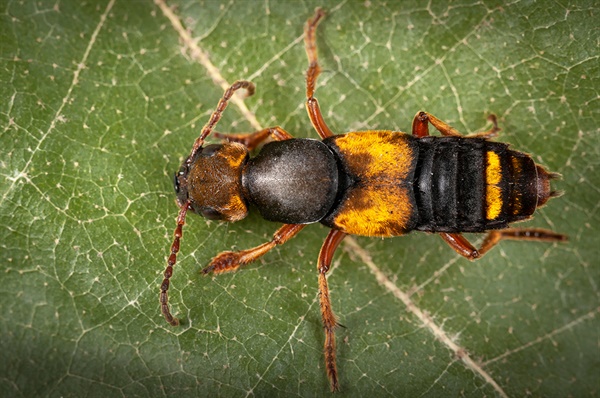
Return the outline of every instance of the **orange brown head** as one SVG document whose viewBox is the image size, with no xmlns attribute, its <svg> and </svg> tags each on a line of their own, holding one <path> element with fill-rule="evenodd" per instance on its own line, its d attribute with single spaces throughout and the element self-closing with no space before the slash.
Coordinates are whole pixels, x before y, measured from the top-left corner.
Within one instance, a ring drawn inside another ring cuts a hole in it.
<svg viewBox="0 0 600 398">
<path fill-rule="evenodd" d="M 242 170 L 249 156 L 247 148 L 243 145 L 238 143 L 225 143 L 218 145 L 210 145 L 200 148 L 191 159 L 184 161 L 179 171 L 175 175 L 174 187 L 177 194 L 177 202 L 180 207 L 188 204 L 190 210 L 207 218 L 233 222 L 244 218 L 248 214 L 247 204 L 243 198 L 242 185 Z"/>
</svg>

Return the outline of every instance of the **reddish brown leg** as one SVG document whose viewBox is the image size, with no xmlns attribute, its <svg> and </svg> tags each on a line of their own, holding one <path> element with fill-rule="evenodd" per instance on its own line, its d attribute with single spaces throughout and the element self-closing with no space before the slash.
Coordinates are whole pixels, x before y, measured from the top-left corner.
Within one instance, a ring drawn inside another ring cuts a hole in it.
<svg viewBox="0 0 600 398">
<path fill-rule="evenodd" d="M 479 259 L 502 240 L 519 240 L 549 242 L 563 242 L 569 240 L 566 235 L 556 233 L 549 230 L 541 229 L 509 228 L 509 229 L 489 231 L 484 240 L 480 248 L 476 249 L 468 240 L 458 233 L 440 233 L 440 235 L 449 246 L 459 254 L 471 260 Z"/>
<path fill-rule="evenodd" d="M 429 130 L 428 126 L 430 122 L 442 135 L 447 136 L 478 138 L 486 138 L 486 139 L 494 137 L 500 130 L 497 125 L 497 120 L 495 115 L 490 115 L 488 118 L 494 125 L 488 130 L 468 135 L 463 135 L 457 130 L 446 123 L 438 119 L 434 116 L 425 112 L 421 111 L 413 118 L 412 131 L 413 135 L 420 138 L 422 137 L 429 136 Z"/>
<path fill-rule="evenodd" d="M 482 138 L 489 139 L 494 137 L 498 135 L 498 132 L 502 130 L 498 127 L 496 115 L 492 114 L 491 113 L 488 117 L 488 121 L 492 122 L 492 126 L 490 129 L 476 133 L 471 134 L 467 135 L 467 137 L 474 138 Z"/>
<path fill-rule="evenodd" d="M 325 365 L 332 392 L 339 391 L 339 386 L 336 363 L 336 359 L 335 328 L 339 325 L 331 307 L 329 292 L 326 275 L 330 268 L 333 255 L 340 242 L 342 241 L 346 234 L 338 230 L 331 230 L 326 238 L 319 254 L 318 262 L 319 280 L 319 292 L 320 306 L 325 333 L 324 353 L 325 359 Z"/>
<path fill-rule="evenodd" d="M 314 95 L 317 79 L 321 71 L 318 62 L 317 55 L 316 38 L 315 34 L 318 23 L 325 14 L 321 8 L 318 7 L 313 18 L 308 20 L 305 29 L 305 34 L 304 38 L 306 51 L 309 63 L 309 67 L 307 71 L 306 82 L 306 92 L 307 100 L 306 105 L 309 117 L 313 126 L 321 138 L 323 139 L 334 135 L 324 121 L 318 102 Z"/>
<path fill-rule="evenodd" d="M 464 136 L 457 131 L 457 130 L 426 112 L 421 111 L 416 114 L 413 120 L 412 129 L 412 134 L 417 137 L 424 137 L 429 135 L 429 130 L 428 126 L 430 122 L 442 135 L 447 136 L 457 136 L 461 137 Z"/>
<path fill-rule="evenodd" d="M 204 275 L 212 272 L 216 274 L 235 270 L 241 266 L 253 262 L 268 252 L 276 246 L 283 244 L 293 237 L 304 228 L 307 224 L 286 224 L 274 233 L 272 240 L 253 248 L 236 252 L 225 251 L 219 254 L 212 259 L 208 266 L 201 271 Z"/>
<path fill-rule="evenodd" d="M 251 133 L 233 134 L 229 134 L 214 132 L 213 135 L 219 138 L 234 142 L 242 143 L 244 145 L 250 150 L 255 149 L 258 145 L 271 136 L 276 140 L 281 141 L 291 139 L 294 137 L 278 126 L 269 128 Z"/>
<path fill-rule="evenodd" d="M 473 260 L 480 257 L 479 251 L 465 238 L 459 233 L 440 233 L 441 238 L 455 251 L 459 254 L 469 259 L 469 260 Z"/>
<path fill-rule="evenodd" d="M 171 253 L 168 260 L 168 265 L 164 272 L 164 278 L 161 287 L 160 297 L 161 311 L 167 322 L 176 327 L 179 323 L 178 319 L 173 317 L 170 311 L 168 303 L 168 291 L 173 270 L 173 266 L 175 265 L 180 247 L 180 240 L 182 236 L 182 229 L 185 223 L 186 214 L 189 207 L 189 202 L 188 202 L 181 206 L 177 221 L 177 226 L 174 233 L 174 239 L 171 248 Z"/>
</svg>

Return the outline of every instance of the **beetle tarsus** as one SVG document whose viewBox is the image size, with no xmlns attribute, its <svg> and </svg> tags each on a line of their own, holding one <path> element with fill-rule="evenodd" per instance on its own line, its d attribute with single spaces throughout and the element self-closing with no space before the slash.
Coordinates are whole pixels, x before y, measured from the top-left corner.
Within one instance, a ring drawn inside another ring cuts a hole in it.
<svg viewBox="0 0 600 398">
<path fill-rule="evenodd" d="M 223 252 L 218 255 L 211 260 L 210 264 L 201 271 L 204 275 L 211 273 L 217 274 L 236 270 L 241 265 L 240 262 L 241 252 L 236 252 L 226 251 L 228 252 Z"/>
</svg>

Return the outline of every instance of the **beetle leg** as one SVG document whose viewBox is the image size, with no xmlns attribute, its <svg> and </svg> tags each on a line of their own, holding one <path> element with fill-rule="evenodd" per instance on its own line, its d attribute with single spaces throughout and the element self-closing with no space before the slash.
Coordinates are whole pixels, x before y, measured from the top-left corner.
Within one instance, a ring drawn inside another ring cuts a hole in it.
<svg viewBox="0 0 600 398">
<path fill-rule="evenodd" d="M 216 274 L 235 270 L 241 266 L 253 262 L 268 252 L 276 246 L 283 244 L 293 237 L 304 228 L 307 224 L 286 224 L 279 228 L 275 233 L 270 241 L 253 248 L 236 252 L 226 251 L 219 254 L 212 259 L 209 265 L 204 268 L 201 272 L 207 274 L 212 272 Z"/>
<path fill-rule="evenodd" d="M 421 138 L 429 135 L 428 123 L 431 123 L 442 135 L 447 136 L 457 136 L 462 137 L 462 134 L 457 130 L 449 125 L 424 111 L 419 111 L 416 115 L 413 120 L 412 129 L 412 134 L 417 137 Z"/>
<path fill-rule="evenodd" d="M 344 232 L 332 229 L 326 238 L 320 251 L 318 260 L 319 282 L 319 294 L 320 306 L 325 333 L 324 353 L 325 359 L 325 366 L 330 383 L 331 391 L 338 391 L 339 387 L 336 363 L 336 350 L 334 330 L 339 324 L 332 310 L 329 295 L 329 291 L 326 277 L 326 273 L 329 271 L 333 255 L 339 244 L 346 235 Z"/>
<path fill-rule="evenodd" d="M 490 129 L 483 131 L 467 135 L 467 137 L 472 138 L 480 138 L 489 139 L 494 137 L 497 136 L 499 131 L 501 131 L 501 130 L 498 126 L 496 115 L 492 114 L 488 115 L 488 120 L 492 123 L 492 127 Z"/>
<path fill-rule="evenodd" d="M 426 112 L 421 111 L 416 114 L 413 120 L 412 127 L 412 135 L 421 138 L 429 135 L 428 126 L 430 122 L 442 135 L 447 136 L 477 138 L 483 138 L 488 139 L 494 137 L 501 129 L 497 126 L 497 117 L 493 114 L 487 117 L 494 125 L 488 130 L 477 133 L 466 135 L 461 134 L 459 131 L 432 115 Z"/>
<path fill-rule="evenodd" d="M 419 138 L 425 137 L 430 135 L 429 132 L 429 120 L 426 113 L 419 111 L 415 116 L 412 123 L 412 135 Z"/>
<path fill-rule="evenodd" d="M 502 240 L 519 240 L 549 242 L 563 242 L 568 240 L 568 236 L 545 229 L 509 228 L 507 229 L 489 231 L 484 240 L 480 248 L 476 249 L 468 240 L 458 233 L 440 233 L 440 235 L 449 246 L 459 254 L 471 260 L 479 259 Z"/>
<path fill-rule="evenodd" d="M 233 142 L 243 143 L 249 150 L 253 150 L 261 143 L 271 136 L 278 141 L 288 140 L 294 138 L 291 135 L 279 126 L 264 129 L 251 133 L 232 134 L 226 133 L 213 132 L 213 136 Z"/>
<path fill-rule="evenodd" d="M 457 233 L 440 233 L 441 238 L 455 251 L 459 254 L 468 259 L 473 260 L 480 257 L 479 251 L 465 238 L 461 234 Z"/>
<path fill-rule="evenodd" d="M 313 126 L 321 138 L 323 139 L 334 135 L 324 121 L 318 102 L 314 95 L 317 79 L 321 71 L 318 62 L 315 32 L 318 24 L 321 19 L 325 14 L 321 8 L 317 8 L 314 17 L 308 20 L 305 29 L 304 42 L 305 40 L 305 48 L 309 62 L 309 66 L 306 77 L 306 94 L 307 98 L 306 105 L 309 117 Z"/>
</svg>

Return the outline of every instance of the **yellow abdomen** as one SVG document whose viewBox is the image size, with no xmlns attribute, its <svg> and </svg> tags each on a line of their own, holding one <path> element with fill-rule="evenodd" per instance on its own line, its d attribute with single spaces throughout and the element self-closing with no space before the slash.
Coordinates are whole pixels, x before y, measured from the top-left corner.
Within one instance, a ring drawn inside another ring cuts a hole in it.
<svg viewBox="0 0 600 398">
<path fill-rule="evenodd" d="M 403 133 L 388 131 L 367 131 L 349 133 L 328 138 L 324 142 L 338 157 L 345 176 L 345 181 L 340 181 L 340 192 L 337 206 L 321 223 L 349 234 L 369 236 L 394 236 L 401 235 L 414 228 L 417 218 L 412 184 L 418 151 L 416 139 Z"/>
</svg>

